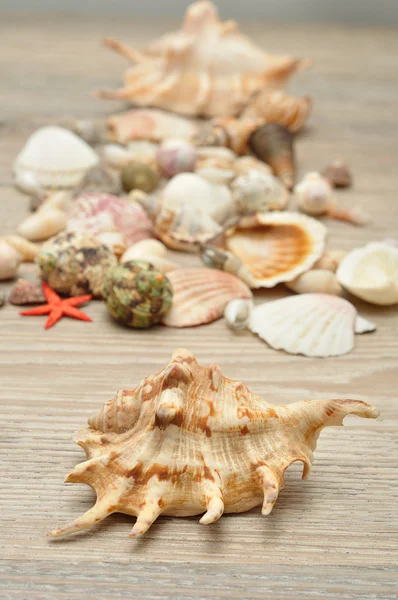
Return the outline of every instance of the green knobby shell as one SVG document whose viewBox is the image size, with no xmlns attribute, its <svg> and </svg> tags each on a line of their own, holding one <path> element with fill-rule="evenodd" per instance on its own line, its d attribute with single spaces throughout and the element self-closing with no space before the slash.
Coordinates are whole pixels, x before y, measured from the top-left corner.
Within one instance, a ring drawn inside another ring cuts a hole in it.
<svg viewBox="0 0 398 600">
<path fill-rule="evenodd" d="M 150 166 L 140 163 L 129 163 L 122 169 L 121 176 L 121 183 L 124 190 L 127 193 L 135 189 L 141 190 L 147 193 L 149 193 L 155 190 L 159 184 L 159 178 L 156 172 Z"/>
<path fill-rule="evenodd" d="M 129 261 L 113 269 L 109 272 L 104 285 L 103 294 L 108 310 L 115 319 L 124 324 L 136 328 L 147 328 L 161 321 L 170 308 L 172 303 L 173 292 L 171 284 L 165 275 L 154 269 L 153 265 L 146 261 L 136 260 L 138 261 Z"/>
</svg>

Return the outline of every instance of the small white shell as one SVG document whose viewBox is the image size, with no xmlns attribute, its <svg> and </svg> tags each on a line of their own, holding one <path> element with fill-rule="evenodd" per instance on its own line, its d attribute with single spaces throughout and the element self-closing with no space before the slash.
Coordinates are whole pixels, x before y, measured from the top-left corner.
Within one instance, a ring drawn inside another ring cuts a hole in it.
<svg viewBox="0 0 398 600">
<path fill-rule="evenodd" d="M 324 269 L 312 269 L 304 273 L 292 281 L 285 283 L 286 287 L 299 294 L 308 293 L 318 293 L 329 294 L 339 296 L 343 296 L 343 289 L 339 283 L 335 275 L 332 271 Z"/>
<path fill-rule="evenodd" d="M 224 316 L 226 320 L 227 324 L 231 329 L 238 330 L 246 328 L 248 324 L 253 304 L 251 300 L 239 299 L 234 299 L 228 303 L 224 311 Z"/>
<path fill-rule="evenodd" d="M 38 247 L 30 242 L 24 238 L 17 235 L 9 235 L 2 238 L 6 243 L 13 248 L 20 254 L 22 261 L 27 262 L 33 262 L 35 259 L 38 252 Z"/>
<path fill-rule="evenodd" d="M 4 240 L 0 240 L 0 280 L 5 280 L 14 278 L 16 276 L 18 268 L 21 258 L 20 254 Z"/>
<path fill-rule="evenodd" d="M 260 212 L 266 212 L 270 210 L 283 210 L 287 206 L 289 194 L 287 190 L 279 179 L 268 173 L 253 169 L 235 179 L 231 186 L 233 197 L 238 209 L 239 213 L 245 215 Z"/>
<path fill-rule="evenodd" d="M 379 305 L 392 305 L 398 303 L 398 248 L 388 244 L 377 242 L 368 244 L 364 247 L 353 250 L 341 263 L 337 271 L 337 278 L 341 285 L 356 296 L 371 303 Z"/>
<path fill-rule="evenodd" d="M 65 213 L 59 209 L 50 207 L 42 210 L 41 209 L 28 217 L 21 223 L 17 229 L 17 232 L 22 236 L 31 241 L 43 241 L 62 231 L 66 227 L 67 221 L 67 217 Z"/>
<path fill-rule="evenodd" d="M 332 188 L 328 180 L 318 173 L 316 172 L 311 172 L 306 174 L 302 181 L 294 187 L 294 192 L 296 196 L 299 209 L 307 214 L 314 216 L 318 216 L 327 213 L 333 194 Z"/>
<path fill-rule="evenodd" d="M 194 171 L 197 158 L 196 148 L 190 143 L 184 140 L 178 139 L 168 139 L 161 144 L 156 155 L 158 167 L 163 175 L 169 178 L 181 173 Z"/>
</svg>

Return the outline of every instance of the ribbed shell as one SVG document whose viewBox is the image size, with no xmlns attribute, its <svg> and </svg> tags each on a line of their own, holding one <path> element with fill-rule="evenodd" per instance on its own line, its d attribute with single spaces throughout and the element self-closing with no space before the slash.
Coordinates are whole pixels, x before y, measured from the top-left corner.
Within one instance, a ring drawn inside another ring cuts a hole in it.
<svg viewBox="0 0 398 600">
<path fill-rule="evenodd" d="M 189 327 L 209 323 L 221 317 L 227 304 L 232 300 L 238 298 L 250 299 L 252 295 L 247 285 L 235 276 L 225 272 L 214 269 L 198 268 L 188 268 L 174 270 L 168 274 L 168 278 L 173 288 L 173 300 L 171 309 L 162 320 L 164 324 L 171 327 Z"/>
<path fill-rule="evenodd" d="M 378 417 L 378 409 L 364 402 L 353 400 L 323 400 L 298 402 L 289 406 L 272 406 L 254 394 L 242 383 L 223 377 L 217 365 L 199 366 L 194 356 L 186 350 L 176 350 L 170 362 L 158 375 L 145 378 L 136 389 L 121 392 L 96 415 L 89 419 L 89 428 L 78 432 L 76 442 L 85 449 L 88 460 L 78 466 L 66 477 L 67 482 L 89 484 L 97 492 L 97 501 L 94 507 L 66 527 L 54 530 L 50 535 L 57 536 L 76 532 L 88 528 L 115 511 L 138 517 L 130 536 L 144 534 L 159 515 L 187 516 L 205 513 L 201 520 L 202 525 L 214 522 L 225 512 L 244 512 L 263 502 L 262 514 L 270 513 L 283 486 L 284 472 L 291 463 L 300 461 L 304 463 L 303 478 L 309 474 L 319 433 L 324 426 L 341 424 L 345 415 L 352 414 L 370 418 Z"/>
</svg>

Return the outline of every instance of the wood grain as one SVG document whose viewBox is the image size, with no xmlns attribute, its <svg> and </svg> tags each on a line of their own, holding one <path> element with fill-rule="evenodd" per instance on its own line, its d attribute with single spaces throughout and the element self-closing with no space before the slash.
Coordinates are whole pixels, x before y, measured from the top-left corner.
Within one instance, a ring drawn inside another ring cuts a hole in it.
<svg viewBox="0 0 398 600">
<path fill-rule="evenodd" d="M 41 319 L 21 319 L 16 308 L 8 305 L 0 311 L 1 426 L 1 464 L 0 509 L 1 533 L 0 596 L 7 599 L 78 598 L 89 595 L 95 598 L 184 599 L 265 598 L 328 598 L 382 600 L 397 598 L 398 466 L 398 369 L 397 308 L 377 308 L 355 300 L 361 314 L 377 322 L 378 331 L 372 335 L 357 336 L 355 352 L 341 358 L 320 360 L 289 356 L 269 349 L 250 333 L 232 334 L 222 321 L 200 328 L 182 331 L 160 328 L 147 332 L 125 330 L 111 321 L 100 301 L 91 303 L 85 310 L 95 320 L 91 325 L 66 319 L 46 332 Z M 203 363 L 218 362 L 225 375 L 244 381 L 257 393 L 278 403 L 321 397 L 351 397 L 372 401 L 382 409 L 377 422 L 348 418 L 346 428 L 328 429 L 321 435 L 311 480 L 302 483 L 299 468 L 292 467 L 273 513 L 265 519 L 257 508 L 242 515 L 228 515 L 210 527 L 199 526 L 197 518 L 160 518 L 141 541 L 127 538 L 132 519 L 114 514 L 96 528 L 66 540 L 49 542 L 44 534 L 58 524 L 68 522 L 92 505 L 93 493 L 85 486 L 63 486 L 63 477 L 84 455 L 71 441 L 72 433 L 118 389 L 130 386 L 164 366 L 174 348 L 183 346 L 192 349 Z M 300 172 L 321 168 L 337 156 L 346 159 L 354 170 L 355 188 L 338 194 L 345 206 L 359 204 L 371 214 L 373 225 L 363 229 L 329 221 L 329 248 L 351 248 L 366 241 L 396 236 L 398 223 L 397 116 L 398 79 L 397 72 L 398 35 L 395 29 L 274 26 L 256 24 L 246 29 L 269 48 L 315 58 L 313 69 L 297 77 L 292 90 L 313 95 L 316 107 L 309 127 L 296 143 Z M 0 221 L 2 233 L 12 232 L 28 210 L 28 200 L 12 187 L 11 161 L 33 128 L 68 114 L 82 117 L 99 116 L 123 106 L 96 101 L 90 94 L 93 89 L 117 87 L 124 62 L 100 47 L 99 39 L 107 33 L 139 45 L 169 27 L 163 23 L 136 22 L 134 18 L 54 17 L 9 16 L 0 19 L 0 36 L 3 48 L 0 57 L 2 112 L 0 120 Z M 286 293 L 281 288 L 257 297 L 279 297 Z M 186 264 L 199 264 L 196 257 L 182 257 Z"/>
</svg>

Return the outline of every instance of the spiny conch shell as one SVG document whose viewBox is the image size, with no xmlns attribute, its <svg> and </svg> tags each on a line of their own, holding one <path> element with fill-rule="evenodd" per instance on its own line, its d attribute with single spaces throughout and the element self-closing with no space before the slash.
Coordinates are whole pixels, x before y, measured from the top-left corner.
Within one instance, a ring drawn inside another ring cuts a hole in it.
<svg viewBox="0 0 398 600">
<path fill-rule="evenodd" d="M 334 162 L 321 171 L 321 175 L 327 179 L 332 187 L 339 188 L 346 188 L 352 186 L 352 176 L 350 171 L 346 165 L 340 160 L 335 160 Z"/>
<path fill-rule="evenodd" d="M 274 123 L 268 123 L 256 129 L 250 138 L 250 147 L 256 156 L 271 166 L 274 174 L 279 177 L 285 186 L 290 190 L 294 186 L 295 168 L 295 164 L 293 146 L 293 135 L 288 129 L 281 125 Z"/>
<path fill-rule="evenodd" d="M 172 178 L 158 195 L 153 197 L 137 193 L 132 197 L 146 209 L 152 221 L 156 234 L 169 248 L 190 251 L 196 251 L 198 243 L 204 243 L 218 235 L 222 230 L 220 223 L 225 221 L 233 208 L 231 192 L 226 186 L 214 185 L 194 173 L 183 173 Z"/>
<path fill-rule="evenodd" d="M 169 110 L 183 115 L 212 117 L 239 114 L 256 92 L 268 85 L 283 86 L 289 77 L 299 68 L 303 66 L 303 62 L 288 56 L 273 56 L 264 52 L 239 32 L 237 23 L 229 21 L 223 23 L 219 21 L 216 6 L 206 0 L 201 0 L 188 7 L 181 31 L 164 36 L 144 52 L 140 52 L 117 41 L 109 39 L 105 40 L 106 45 L 137 64 L 127 70 L 125 76 L 125 87 L 113 92 L 101 92 L 98 96 L 109 99 L 127 100 L 139 106 L 152 106 Z"/>
<path fill-rule="evenodd" d="M 184 517 L 204 513 L 200 520 L 201 525 L 213 523 L 224 513 L 244 512 L 262 504 L 262 515 L 269 515 L 284 484 L 284 473 L 291 463 L 303 462 L 303 480 L 309 476 L 320 431 L 327 426 L 342 425 L 345 415 L 352 414 L 366 418 L 377 418 L 379 412 L 376 407 L 360 400 L 306 400 L 283 406 L 273 405 L 252 393 L 243 383 L 224 377 L 216 364 L 200 367 L 192 353 L 182 348 L 173 352 L 170 363 L 156 375 L 145 378 L 136 388 L 120 391 L 88 420 L 89 427 L 76 433 L 74 441 L 86 451 L 87 460 L 76 467 L 66 478 L 66 483 L 86 483 L 95 490 L 97 497 L 94 507 L 68 525 L 51 531 L 49 535 L 54 537 L 76 533 L 97 524 L 111 514 L 117 512 L 138 517 L 129 536 L 134 537 L 145 533 L 160 515 Z"/>
<path fill-rule="evenodd" d="M 246 275 L 245 280 L 252 288 L 273 287 L 279 283 L 293 280 L 302 273 L 310 269 L 317 259 L 321 256 L 324 246 L 326 234 L 326 228 L 316 220 L 294 212 L 272 212 L 270 213 L 259 213 L 243 227 L 238 227 L 231 232 L 227 232 L 225 241 L 226 249 L 238 257 L 246 268 Z"/>
<path fill-rule="evenodd" d="M 253 156 L 248 155 L 246 156 L 238 157 L 234 164 L 234 169 L 237 176 L 246 174 L 253 170 L 255 171 L 259 171 L 263 173 L 272 174 L 272 170 L 270 166 L 258 159 Z"/>
<path fill-rule="evenodd" d="M 71 231 L 86 233 L 91 235 L 95 235 L 106 232 L 119 232 L 123 234 L 126 244 L 130 245 L 142 239 L 153 237 L 152 226 L 144 210 L 139 205 L 124 197 L 119 197 L 108 194 L 96 193 L 98 194 L 85 194 L 76 199 L 69 211 L 67 229 Z"/>
<path fill-rule="evenodd" d="M 102 154 L 105 161 L 108 165 L 116 169 L 121 169 L 131 162 L 137 162 L 145 164 L 153 168 L 156 166 L 156 156 L 158 145 L 147 141 L 136 141 L 131 143 L 126 147 L 115 144 L 108 144 L 102 147 Z"/>
<path fill-rule="evenodd" d="M 231 185 L 232 195 L 237 207 L 238 212 L 243 215 L 252 214 L 259 212 L 265 212 L 269 210 L 282 210 L 286 208 L 288 201 L 289 195 L 286 189 L 279 179 L 269 174 L 253 170 L 236 178 Z"/>
<path fill-rule="evenodd" d="M 109 271 L 104 284 L 103 293 L 108 310 L 114 318 L 123 324 L 135 328 L 148 328 L 160 322 L 170 308 L 173 295 L 173 290 L 169 280 L 166 276 L 158 271 L 148 261 L 138 260 L 124 263 Z"/>
<path fill-rule="evenodd" d="M 245 329 L 248 324 L 253 306 L 252 300 L 234 299 L 228 303 L 224 311 L 224 317 L 228 325 L 231 329 L 236 330 Z"/>
<path fill-rule="evenodd" d="M 6 235 L 3 239 L 6 243 L 17 251 L 20 255 L 23 262 L 33 262 L 35 259 L 38 252 L 38 247 L 24 238 L 20 236 L 16 235 Z"/>
<path fill-rule="evenodd" d="M 281 90 L 268 89 L 266 88 L 258 93 L 242 113 L 241 118 L 244 122 L 245 120 L 254 121 L 262 121 L 262 123 L 277 123 L 289 129 L 290 131 L 295 132 L 302 128 L 307 120 L 312 108 L 312 101 L 310 97 L 295 97 L 287 94 Z"/>
<path fill-rule="evenodd" d="M 328 180 L 317 172 L 311 172 L 306 174 L 302 181 L 294 187 L 294 192 L 296 196 L 299 209 L 307 214 L 314 216 L 326 215 L 332 218 L 349 222 L 356 225 L 364 225 L 369 221 L 368 216 L 363 213 L 357 208 L 346 210 L 337 207 L 333 199 L 333 190 Z"/>
<path fill-rule="evenodd" d="M 147 261 L 158 271 L 164 274 L 179 268 L 179 265 L 172 261 L 168 260 L 167 255 L 167 248 L 162 242 L 152 239 L 147 239 L 136 243 L 127 249 L 123 254 L 120 260 L 121 263 L 127 262 L 133 260 L 143 260 Z"/>
<path fill-rule="evenodd" d="M 90 168 L 97 164 L 99 160 L 97 154 L 80 138 L 67 129 L 52 126 L 39 129 L 30 137 L 14 163 L 14 170 L 17 177 L 21 177 L 24 172 L 33 174 L 41 186 L 52 188 L 72 188 L 80 182 Z"/>
<path fill-rule="evenodd" d="M 22 279 L 18 279 L 18 280 L 12 289 L 8 298 L 9 302 L 14 305 L 25 305 L 45 303 L 46 301 L 42 288 L 34 284 L 29 281 Z"/>
<path fill-rule="evenodd" d="M 362 318 L 358 327 L 356 327 L 357 313 L 355 307 L 346 300 L 333 295 L 321 294 L 301 294 L 255 306 L 251 314 L 249 328 L 274 349 L 281 349 L 290 354 L 301 354 L 311 357 L 321 357 L 338 356 L 349 353 L 354 347 L 355 332 L 375 331 L 375 325 Z"/>
<path fill-rule="evenodd" d="M 398 248 L 385 243 L 373 242 L 361 248 L 356 249 L 349 253 L 340 264 L 337 271 L 337 277 L 342 286 L 356 296 L 373 304 L 388 306 L 398 303 Z"/>
<path fill-rule="evenodd" d="M 110 139 L 119 143 L 124 144 L 134 140 L 146 140 L 159 142 L 172 137 L 182 139 L 191 140 L 198 134 L 198 127 L 192 122 L 182 117 L 159 110 L 151 109 L 138 109 L 129 111 L 116 115 L 110 116 L 107 120 L 108 131 Z"/>
<path fill-rule="evenodd" d="M 20 264 L 21 258 L 20 254 L 10 245 L 3 240 L 0 240 L 0 281 L 3 280 L 12 279 L 16 276 L 19 264 Z"/>
<path fill-rule="evenodd" d="M 96 239 L 106 246 L 112 250 L 116 257 L 121 257 L 126 250 L 126 243 L 124 235 L 120 232 L 109 231 L 105 232 L 102 232 L 95 235 Z"/>
<path fill-rule="evenodd" d="M 64 230 L 67 223 L 67 216 L 63 211 L 55 207 L 46 207 L 44 202 L 36 212 L 29 216 L 18 226 L 17 231 L 20 235 L 31 241 L 41 241 L 46 240 Z"/>
<path fill-rule="evenodd" d="M 168 139 L 161 144 L 157 152 L 157 163 L 161 173 L 166 177 L 170 178 L 180 173 L 187 172 L 191 172 L 195 170 L 197 155 L 196 149 L 194 145 L 184 140 L 176 139 Z"/>
<path fill-rule="evenodd" d="M 176 270 L 168 274 L 174 293 L 172 307 L 163 320 L 164 324 L 170 327 L 190 327 L 209 323 L 221 317 L 228 302 L 236 298 L 251 299 L 252 295 L 249 289 L 240 279 L 226 272 L 203 268 L 189 268 Z"/>
<path fill-rule="evenodd" d="M 291 290 L 299 294 L 308 293 L 318 293 L 329 294 L 339 296 L 343 296 L 343 288 L 339 283 L 335 274 L 331 270 L 319 269 L 311 269 L 290 282 L 286 282 L 285 285 Z"/>
<path fill-rule="evenodd" d="M 347 256 L 348 252 L 340 249 L 325 251 L 312 267 L 314 269 L 325 269 L 331 271 L 335 273 L 339 265 L 343 259 Z"/>
<path fill-rule="evenodd" d="M 246 267 L 238 257 L 231 252 L 217 248 L 210 244 L 201 244 L 199 248 L 200 256 L 205 266 L 214 269 L 218 269 L 237 276 L 237 277 L 243 281 L 250 287 L 252 286 L 252 278 Z"/>
</svg>

